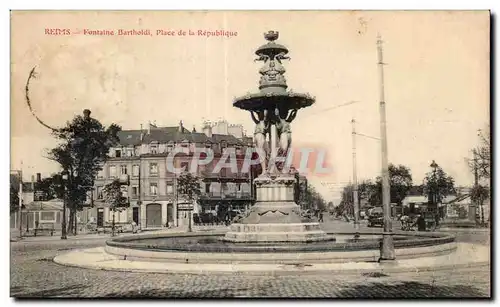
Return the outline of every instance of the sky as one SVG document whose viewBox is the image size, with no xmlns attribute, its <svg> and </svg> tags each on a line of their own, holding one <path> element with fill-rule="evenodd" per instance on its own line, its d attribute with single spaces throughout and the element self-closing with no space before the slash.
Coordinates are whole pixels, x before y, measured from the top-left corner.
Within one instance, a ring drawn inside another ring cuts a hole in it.
<svg viewBox="0 0 500 307">
<path fill-rule="evenodd" d="M 288 47 L 291 60 L 285 63 L 287 84 L 294 92 L 307 92 L 316 97 L 316 104 L 300 111 L 292 124 L 293 147 L 316 146 L 326 149 L 333 172 L 328 175 L 310 177 L 313 184 L 328 199 L 338 199 L 340 188 L 353 179 L 351 120 L 355 118 L 357 132 L 374 138 L 358 136 L 356 142 L 358 180 L 375 178 L 380 172 L 379 83 L 376 40 L 379 33 L 384 41 L 385 89 L 389 162 L 410 167 L 415 185 L 421 183 L 433 159 L 460 185 L 470 185 L 474 179 L 464 160 L 478 143 L 477 130 L 487 128 L 490 116 L 489 12 L 405 11 L 330 11 L 234 12 L 230 11 L 192 12 L 141 11 L 133 12 L 13 12 L 11 20 L 11 169 L 23 169 L 25 180 L 37 172 L 47 175 L 60 169 L 44 157 L 45 152 L 56 144 L 49 131 L 36 121 L 25 104 L 24 89 L 29 72 L 36 64 L 38 75 L 30 87 L 33 108 L 40 118 L 52 126 L 59 127 L 85 108 L 91 109 L 93 116 L 104 124 L 117 123 L 125 129 L 138 129 L 152 120 L 161 126 L 176 126 L 181 119 L 186 127 L 199 129 L 203 120 L 225 119 L 231 123 L 243 125 L 250 135 L 253 131 L 253 123 L 248 112 L 232 107 L 232 98 L 257 91 L 261 63 L 255 63 L 255 49 L 265 43 L 263 33 L 273 29 L 281 33 L 278 42 Z M 151 29 L 153 36 L 91 36 L 74 33 L 85 30 Z M 224 30 L 238 34 L 230 37 L 177 36 L 155 36 L 157 30 L 173 31 Z M 45 29 L 71 29 L 72 35 L 46 35 Z"/>
</svg>

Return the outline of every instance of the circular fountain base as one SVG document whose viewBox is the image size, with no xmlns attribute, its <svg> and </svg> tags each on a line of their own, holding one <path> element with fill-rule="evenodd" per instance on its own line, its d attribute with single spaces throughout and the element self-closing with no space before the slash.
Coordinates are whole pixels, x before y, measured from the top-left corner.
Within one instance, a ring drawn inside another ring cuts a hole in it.
<svg viewBox="0 0 500 307">
<path fill-rule="evenodd" d="M 53 259 L 57 264 L 92 269 L 134 272 L 142 272 L 192 274 L 221 274 L 270 275 L 275 276 L 293 274 L 358 274 L 362 272 L 386 272 L 397 273 L 420 272 L 428 270 L 455 270 L 460 266 L 468 267 L 489 265 L 489 247 L 475 244 L 455 243 L 452 236 L 444 234 L 422 233 L 394 233 L 396 261 L 389 263 L 378 263 L 379 252 L 377 247 L 380 240 L 380 234 L 363 232 L 358 240 L 353 240 L 353 233 L 336 234 L 337 242 L 324 242 L 301 244 L 278 244 L 274 245 L 258 244 L 244 244 L 224 242 L 219 240 L 223 233 L 208 233 L 188 234 L 184 233 L 131 236 L 118 238 L 108 241 L 106 247 L 76 250 L 58 256 Z"/>
<path fill-rule="evenodd" d="M 320 227 L 319 223 L 269 223 L 265 224 L 231 224 L 230 229 L 222 240 L 224 241 L 238 243 L 264 243 L 268 242 L 271 244 L 288 242 L 292 243 L 297 242 L 307 243 L 310 242 L 331 241 L 335 240 L 335 237 L 324 232 Z"/>
<path fill-rule="evenodd" d="M 381 235 L 367 232 L 361 234 L 360 239 L 354 239 L 354 234 L 335 234 L 337 241 L 325 241 L 292 243 L 288 242 L 279 243 L 274 242 L 239 243 L 222 240 L 224 233 L 217 233 L 189 233 L 144 235 L 116 238 L 107 242 L 105 250 L 108 254 L 118 256 L 128 260 L 192 263 L 279 263 L 283 264 L 299 262 L 322 263 L 331 263 L 373 261 L 378 259 Z M 420 257 L 450 253 L 455 249 L 454 237 L 448 235 L 424 233 L 418 235 L 397 233 L 393 235 L 395 248 L 399 259 Z M 333 237 L 333 233 L 328 235 Z"/>
</svg>

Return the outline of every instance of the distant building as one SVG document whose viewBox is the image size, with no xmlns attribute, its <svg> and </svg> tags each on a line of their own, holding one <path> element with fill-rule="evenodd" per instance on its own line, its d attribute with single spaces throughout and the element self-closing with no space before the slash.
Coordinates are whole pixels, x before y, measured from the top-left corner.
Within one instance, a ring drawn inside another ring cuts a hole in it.
<svg viewBox="0 0 500 307">
<path fill-rule="evenodd" d="M 252 146 L 252 141 L 243 135 L 242 126 L 229 124 L 223 120 L 215 124 L 203 123 L 202 132 L 190 131 L 183 126 L 182 122 L 176 127 L 159 127 L 149 124 L 147 129 L 119 131 L 120 144 L 110 150 L 110 157 L 99 173 L 95 181 L 93 208 L 87 208 L 83 215 L 83 223 L 94 219 L 99 226 L 108 223 L 112 218 L 112 213 L 104 200 L 103 190 L 105 185 L 117 179 L 130 183 L 123 187 L 125 196 L 129 198 L 130 208 L 114 215 L 117 224 L 135 222 L 143 228 L 156 228 L 188 225 L 190 208 L 183 196 L 177 192 L 177 175 L 167 169 L 167 156 L 171 151 L 180 149 L 183 153 L 175 155 L 174 162 L 175 167 L 189 167 L 196 148 L 209 148 L 213 150 L 215 157 L 213 162 L 198 169 L 197 175 L 201 178 L 201 196 L 193 209 L 193 213 L 211 212 L 216 214 L 221 208 L 243 210 L 253 204 L 252 176 L 247 173 L 231 173 L 229 169 L 224 168 L 217 174 L 213 174 L 213 168 L 226 149 L 235 149 L 238 162 L 242 164 L 247 147 Z M 238 138 L 232 134 L 243 137 Z"/>
</svg>

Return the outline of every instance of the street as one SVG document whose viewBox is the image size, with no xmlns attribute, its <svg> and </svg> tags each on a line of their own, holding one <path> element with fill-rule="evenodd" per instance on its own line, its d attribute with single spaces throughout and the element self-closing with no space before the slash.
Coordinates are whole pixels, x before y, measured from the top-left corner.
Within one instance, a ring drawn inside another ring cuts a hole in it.
<svg viewBox="0 0 500 307">
<path fill-rule="evenodd" d="M 413 274 L 398 273 L 388 275 L 384 274 L 368 274 L 334 275 L 330 274 L 308 275 L 293 275 L 284 277 L 262 276 L 195 275 L 179 274 L 139 273 L 93 270 L 62 266 L 54 263 L 52 258 L 73 248 L 84 248 L 102 246 L 108 237 L 102 237 L 93 239 L 70 239 L 66 241 L 52 240 L 11 243 L 11 295 L 20 298 L 47 297 L 157 297 L 181 298 L 212 297 L 303 297 L 374 298 L 378 297 L 391 298 L 451 297 L 490 297 L 490 268 L 486 266 L 457 269 L 453 271 L 446 270 Z M 489 241 L 489 233 L 484 231 L 473 233 L 461 233 L 458 237 L 458 241 L 485 244 Z M 338 229 L 342 223 L 347 230 L 351 224 L 327 221 L 322 225 L 325 230 Z"/>
</svg>

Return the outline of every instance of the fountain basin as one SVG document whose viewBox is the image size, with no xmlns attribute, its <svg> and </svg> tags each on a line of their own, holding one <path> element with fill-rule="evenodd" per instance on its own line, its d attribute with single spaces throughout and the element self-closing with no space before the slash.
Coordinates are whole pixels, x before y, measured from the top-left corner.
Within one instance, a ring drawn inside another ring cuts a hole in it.
<svg viewBox="0 0 500 307">
<path fill-rule="evenodd" d="M 278 263 L 284 264 L 301 262 L 322 263 L 357 262 L 376 261 L 378 257 L 381 238 L 381 233 L 361 232 L 358 240 L 353 239 L 353 233 L 335 233 L 336 241 L 327 241 L 303 243 L 289 243 L 263 242 L 248 244 L 222 241 L 225 232 L 201 234 L 197 233 L 161 234 L 149 234 L 134 236 L 122 237 L 107 241 L 105 251 L 109 254 L 122 257 L 126 260 L 195 263 Z M 455 237 L 440 233 L 410 233 L 398 232 L 393 235 L 395 247 L 398 259 L 408 259 L 441 255 L 453 252 L 456 248 Z"/>
</svg>

